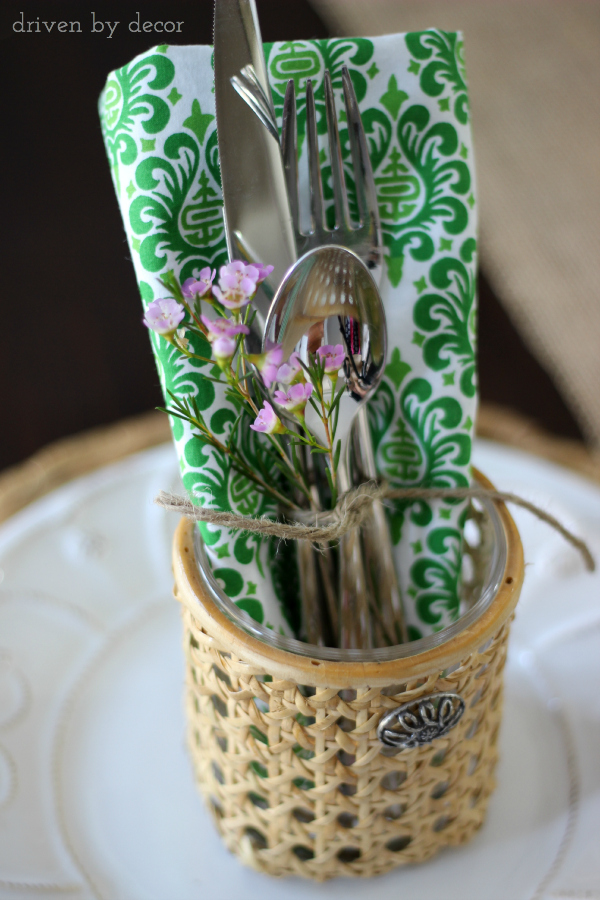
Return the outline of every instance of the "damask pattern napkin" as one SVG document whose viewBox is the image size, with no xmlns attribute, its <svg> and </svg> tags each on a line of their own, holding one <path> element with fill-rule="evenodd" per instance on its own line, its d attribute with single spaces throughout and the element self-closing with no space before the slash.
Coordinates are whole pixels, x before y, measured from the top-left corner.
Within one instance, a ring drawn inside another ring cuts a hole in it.
<svg viewBox="0 0 600 900">
<path fill-rule="evenodd" d="M 275 107 L 280 118 L 286 82 L 293 77 L 297 91 L 301 181 L 306 186 L 304 88 L 309 77 L 314 83 L 321 135 L 325 133 L 323 74 L 326 68 L 332 73 L 348 180 L 352 172 L 342 99 L 340 68 L 349 66 L 370 146 L 385 240 L 385 270 L 381 287 L 389 328 L 389 359 L 382 385 L 369 410 L 378 470 L 392 485 L 461 486 L 469 484 L 471 449 L 476 406 L 475 331 L 476 303 L 476 205 L 468 101 L 460 35 L 433 30 L 406 35 L 285 42 L 264 46 Z M 181 281 L 208 265 L 217 267 L 226 261 L 211 64 L 211 47 L 159 47 L 152 49 L 111 75 L 99 103 L 105 144 L 144 305 L 165 294 L 158 279 L 173 269 Z M 412 638 L 441 630 L 458 616 L 463 504 L 434 501 L 395 505 L 388 514 Z M 291 629 L 283 610 L 281 566 L 274 542 L 203 527 L 216 573 L 229 595 L 245 610 L 288 634 Z M 229 471 L 219 456 L 192 438 L 187 424 L 171 419 L 184 485 L 195 502 L 258 516 L 272 511 L 246 479 Z M 178 358 L 173 348 L 151 333 L 151 340 L 163 388 L 177 395 L 194 393 L 205 418 L 219 434 L 226 434 L 234 416 L 221 388 L 206 379 L 207 366 Z M 325 139 L 321 161 L 327 179 L 325 200 L 332 201 Z"/>
</svg>

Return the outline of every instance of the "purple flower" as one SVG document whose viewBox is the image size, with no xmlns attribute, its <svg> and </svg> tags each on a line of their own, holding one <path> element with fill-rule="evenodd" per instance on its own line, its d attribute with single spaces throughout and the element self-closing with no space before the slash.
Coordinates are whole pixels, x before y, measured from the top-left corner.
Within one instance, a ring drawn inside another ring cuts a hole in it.
<svg viewBox="0 0 600 900">
<path fill-rule="evenodd" d="M 236 347 L 236 342 L 234 338 L 224 335 L 215 339 L 211 342 L 212 354 L 217 364 L 222 369 L 228 367 L 235 353 Z"/>
<path fill-rule="evenodd" d="M 211 270 L 210 267 L 205 267 L 200 272 L 197 279 L 193 277 L 186 279 L 182 286 L 182 292 L 184 297 L 188 299 L 192 299 L 204 296 L 211 288 L 216 274 L 216 270 Z"/>
<path fill-rule="evenodd" d="M 212 354 L 217 364 L 223 370 L 229 366 L 235 353 L 237 342 L 235 338 L 239 334 L 249 334 L 249 328 L 241 323 L 236 323 L 224 318 L 211 319 L 202 314 L 201 319 L 207 330 L 206 336 L 212 347 Z"/>
<path fill-rule="evenodd" d="M 201 315 L 201 319 L 207 329 L 207 338 L 211 343 L 216 340 L 225 336 L 231 338 L 238 334 L 249 334 L 249 328 L 245 325 L 241 323 L 236 323 L 226 318 L 211 319 L 205 315 Z"/>
<path fill-rule="evenodd" d="M 271 273 L 274 269 L 274 266 L 270 265 L 265 265 L 254 263 L 253 266 L 258 272 L 257 280 L 257 284 L 262 283 Z"/>
<path fill-rule="evenodd" d="M 336 375 L 343 364 L 345 357 L 345 351 L 341 344 L 334 345 L 324 345 L 317 349 L 317 354 L 321 362 L 325 362 L 325 374 L 330 375 Z"/>
<path fill-rule="evenodd" d="M 294 351 L 291 355 L 287 363 L 284 363 L 278 370 L 276 380 L 277 382 L 285 385 L 289 385 L 303 378 L 303 369 L 299 360 L 298 354 Z"/>
<path fill-rule="evenodd" d="M 251 265 L 246 265 L 242 261 L 236 260 L 221 267 L 219 271 L 219 286 L 212 286 L 212 293 L 221 304 L 231 310 L 238 310 L 245 306 L 249 303 L 256 292 L 259 274 L 259 269 Z"/>
<path fill-rule="evenodd" d="M 304 410 L 313 390 L 313 385 L 310 383 L 295 383 L 286 392 L 279 390 L 275 391 L 274 398 L 277 404 L 289 412 L 294 414 L 300 417 L 303 416 Z"/>
<path fill-rule="evenodd" d="M 179 324 L 184 317 L 185 313 L 184 306 L 178 303 L 172 298 L 161 299 L 160 298 L 151 302 L 146 311 L 143 321 L 148 328 L 156 333 L 170 338 L 175 332 Z"/>
<path fill-rule="evenodd" d="M 267 341 L 267 348 L 265 352 L 261 354 L 251 354 L 247 356 L 248 360 L 254 364 L 261 374 L 263 382 L 267 388 L 270 388 L 273 382 L 277 380 L 278 369 L 282 361 L 283 353 L 281 345 Z"/>
<path fill-rule="evenodd" d="M 250 428 L 255 431 L 268 434 L 283 433 L 285 430 L 280 420 L 274 411 L 270 403 L 265 401 L 254 423 L 250 425 Z"/>
</svg>

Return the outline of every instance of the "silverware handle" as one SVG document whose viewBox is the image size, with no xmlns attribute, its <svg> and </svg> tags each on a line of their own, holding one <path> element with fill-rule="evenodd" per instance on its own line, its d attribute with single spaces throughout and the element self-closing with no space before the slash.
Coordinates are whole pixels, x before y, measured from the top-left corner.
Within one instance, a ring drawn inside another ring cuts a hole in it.
<svg viewBox="0 0 600 900">
<path fill-rule="evenodd" d="M 321 606 L 316 554 L 312 544 L 306 541 L 298 541 L 297 546 L 299 575 L 300 579 L 300 589 L 302 601 L 302 615 L 307 641 L 312 644 L 319 646 L 324 645 L 323 625 L 321 615 Z"/>
<path fill-rule="evenodd" d="M 339 646 L 343 649 L 370 649 L 372 645 L 368 590 L 359 529 L 355 529 L 342 536 L 340 541 L 339 592 Z M 338 470 L 338 477 L 340 492 L 344 493 L 351 488 L 345 461 L 341 460 Z"/>
<path fill-rule="evenodd" d="M 338 617 L 337 592 L 335 586 L 335 580 L 332 570 L 332 555 L 328 545 L 318 545 L 312 544 L 313 554 L 316 559 L 321 582 L 321 589 L 320 602 L 326 606 L 326 611 L 321 607 L 321 626 L 324 627 L 324 619 L 328 619 L 329 625 L 329 637 L 335 639 L 338 633 Z M 321 510 L 322 508 L 317 486 L 313 482 L 311 486 L 312 506 L 314 510 Z M 305 457 L 308 471 L 312 475 L 314 471 L 314 462 L 310 454 L 306 453 Z"/>
<path fill-rule="evenodd" d="M 393 549 L 385 509 L 380 500 L 373 503 L 371 515 L 364 526 L 363 535 L 367 557 L 375 562 L 377 591 L 381 600 L 379 612 L 386 637 L 392 638 L 394 642 L 408 642 L 408 636 L 401 595 L 393 557 Z M 359 411 L 356 422 L 359 449 L 362 468 L 367 478 L 376 478 L 378 474 L 375 463 L 366 407 L 364 405 Z"/>
<path fill-rule="evenodd" d="M 337 635 L 337 596 L 331 570 L 331 555 L 328 547 L 316 545 L 305 541 L 297 541 L 302 617 L 307 642 L 319 646 L 331 645 L 331 636 Z M 311 483 L 311 507 L 315 512 L 321 509 L 320 497 L 315 483 Z M 314 472 L 314 461 L 309 453 L 305 452 L 304 457 L 307 470 L 312 479 Z"/>
</svg>

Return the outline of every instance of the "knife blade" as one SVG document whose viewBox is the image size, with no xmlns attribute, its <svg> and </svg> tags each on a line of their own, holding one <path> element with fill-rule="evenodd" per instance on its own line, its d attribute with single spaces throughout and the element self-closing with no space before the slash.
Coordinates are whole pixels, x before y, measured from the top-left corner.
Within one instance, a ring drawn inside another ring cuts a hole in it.
<svg viewBox="0 0 600 900">
<path fill-rule="evenodd" d="M 275 120 L 257 16 L 254 0 L 216 0 L 214 22 L 214 70 L 217 131 L 223 195 L 225 225 L 230 259 L 240 258 L 274 266 L 274 271 L 266 282 L 267 293 L 272 295 L 288 269 L 296 260 L 296 245 L 280 147 L 277 135 L 263 125 L 256 113 L 240 95 L 235 86 L 244 71 L 256 82 L 259 97 L 261 91 L 270 107 L 270 112 Z M 264 319 L 268 310 L 268 295 L 256 298 L 257 313 Z"/>
<path fill-rule="evenodd" d="M 226 233 L 230 259 L 239 258 L 274 266 L 274 272 L 261 286 L 254 300 L 257 315 L 246 341 L 247 348 L 258 339 L 257 351 L 261 350 L 263 331 L 272 297 L 287 271 L 297 259 L 297 249 L 278 130 L 267 75 L 257 14 L 254 0 L 216 0 L 214 24 L 214 62 L 216 114 Z M 325 560 L 317 557 L 311 545 L 299 541 L 298 556 L 304 622 L 309 642 L 323 644 L 323 626 L 318 598 L 319 590 L 317 571 L 319 565 L 330 605 L 335 603 Z"/>
</svg>

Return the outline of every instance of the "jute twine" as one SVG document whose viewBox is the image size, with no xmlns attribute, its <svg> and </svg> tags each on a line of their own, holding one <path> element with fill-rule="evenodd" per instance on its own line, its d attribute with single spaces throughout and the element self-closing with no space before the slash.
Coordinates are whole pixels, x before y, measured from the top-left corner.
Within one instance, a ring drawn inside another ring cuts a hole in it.
<svg viewBox="0 0 600 900">
<path fill-rule="evenodd" d="M 283 522 L 263 517 L 255 518 L 194 505 L 188 498 L 161 491 L 155 499 L 157 504 L 197 522 L 205 522 L 226 528 L 290 540 L 301 540 L 322 543 L 336 541 L 352 529 L 360 527 L 369 517 L 374 502 L 387 500 L 484 499 L 512 503 L 529 511 L 561 534 L 564 539 L 577 549 L 583 558 L 587 570 L 592 572 L 596 569 L 595 561 L 585 541 L 575 535 L 553 516 L 536 505 L 513 493 L 477 487 L 461 488 L 425 488 L 421 487 L 393 488 L 385 484 L 366 482 L 342 496 L 332 511 L 314 513 L 314 523 Z M 303 513 L 304 518 L 311 515 Z"/>
</svg>

